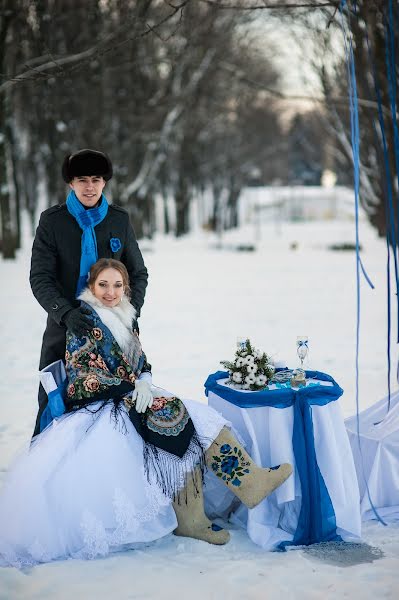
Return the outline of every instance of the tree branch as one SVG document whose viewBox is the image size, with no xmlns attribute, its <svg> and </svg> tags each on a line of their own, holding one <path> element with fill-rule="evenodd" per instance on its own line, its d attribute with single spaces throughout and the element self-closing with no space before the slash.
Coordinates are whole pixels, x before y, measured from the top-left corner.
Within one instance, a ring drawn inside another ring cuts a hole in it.
<svg viewBox="0 0 399 600">
<path fill-rule="evenodd" d="M 158 173 L 160 167 L 166 159 L 166 148 L 176 123 L 183 112 L 186 104 L 186 99 L 194 94 L 195 90 L 207 71 L 215 54 L 215 50 L 209 49 L 205 54 L 197 70 L 193 73 L 189 82 L 182 94 L 180 88 L 180 81 L 177 86 L 179 89 L 178 99 L 175 105 L 167 114 L 164 120 L 160 133 L 158 142 L 152 142 L 148 144 L 145 156 L 139 172 L 135 179 L 125 188 L 121 196 L 122 202 L 125 202 L 135 193 L 142 197 L 144 197 L 153 181 Z M 176 79 L 180 80 L 180 75 L 178 74 Z"/>
<path fill-rule="evenodd" d="M 338 0 L 315 3 L 314 2 L 302 3 L 294 2 L 284 3 L 266 4 L 247 6 L 237 5 L 222 4 L 216 0 L 200 0 L 201 2 L 218 9 L 243 10 L 247 11 L 256 10 L 272 10 L 276 9 L 281 10 L 287 10 L 303 8 L 318 8 L 333 7 L 337 8 L 339 4 Z"/>
<path fill-rule="evenodd" d="M 159 28 L 172 18 L 188 4 L 192 0 L 185 0 L 176 6 L 169 5 L 173 10 L 156 24 L 151 26 L 147 23 L 146 28 L 135 36 L 130 36 L 107 48 L 108 45 L 116 40 L 120 37 L 120 30 L 111 34 L 99 43 L 84 51 L 66 56 L 62 58 L 53 59 L 49 61 L 46 56 L 46 62 L 31 68 L 16 76 L 11 78 L 0 85 L 0 94 L 4 93 L 9 89 L 18 83 L 43 78 L 53 77 L 55 68 L 59 70 L 59 74 L 65 75 L 68 69 L 63 69 L 64 66 L 73 65 L 72 69 L 82 65 L 85 62 L 95 57 L 97 58 L 115 50 L 126 43 L 145 37 Z M 125 24 L 123 28 L 127 28 Z"/>
<path fill-rule="evenodd" d="M 284 93 L 258 81 L 254 81 L 247 76 L 244 71 L 237 69 L 237 66 L 226 62 L 220 62 L 218 66 L 228 72 L 232 73 L 235 77 L 249 86 L 265 92 L 280 100 L 287 101 L 301 102 L 302 101 L 311 101 L 316 103 L 327 104 L 327 98 L 322 96 L 292 95 Z M 328 101 L 336 105 L 343 105 L 349 110 L 349 96 L 335 96 L 328 98 Z M 358 98 L 358 105 L 367 108 L 378 109 L 378 103 L 374 101 L 361 98 Z M 382 108 L 387 117 L 391 115 L 390 110 L 383 106 Z"/>
</svg>

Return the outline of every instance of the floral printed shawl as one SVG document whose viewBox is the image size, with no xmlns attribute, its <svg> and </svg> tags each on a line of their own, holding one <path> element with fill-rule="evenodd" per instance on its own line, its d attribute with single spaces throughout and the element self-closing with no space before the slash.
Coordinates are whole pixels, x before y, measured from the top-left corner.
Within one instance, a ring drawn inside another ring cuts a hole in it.
<svg viewBox="0 0 399 600">
<path fill-rule="evenodd" d="M 93 307 L 82 300 L 82 305 L 90 311 L 89 317 L 93 323 L 93 327 L 86 336 L 78 337 L 68 330 L 66 341 L 66 362 L 67 386 L 65 404 L 68 411 L 78 410 L 98 401 L 114 401 L 117 413 L 123 401 L 128 410 L 129 418 L 144 442 L 145 465 L 151 464 L 152 470 L 165 493 L 175 497 L 176 491 L 173 484 L 180 478 L 174 465 L 174 475 L 168 472 L 170 460 L 163 464 L 158 450 L 163 450 L 185 460 L 190 456 L 193 462 L 193 468 L 203 460 L 203 448 L 196 435 L 193 423 L 183 402 L 178 397 L 164 398 L 155 398 L 153 405 L 143 414 L 137 412 L 134 403 L 128 395 L 134 390 L 134 382 L 141 372 L 150 371 L 150 366 L 142 349 L 137 368 L 135 372 L 119 346 L 109 328 L 103 323 Z"/>
<path fill-rule="evenodd" d="M 134 382 L 141 372 L 150 370 L 145 354 L 141 351 L 136 372 L 134 372 L 126 356 L 122 351 L 108 328 L 89 304 L 82 302 L 83 306 L 92 312 L 89 316 L 93 322 L 93 327 L 87 336 L 78 337 L 68 330 L 66 340 L 66 352 L 65 357 L 67 377 L 68 381 L 66 399 L 66 406 L 71 409 L 76 409 L 88 404 L 99 400 L 120 399 L 134 390 Z"/>
</svg>

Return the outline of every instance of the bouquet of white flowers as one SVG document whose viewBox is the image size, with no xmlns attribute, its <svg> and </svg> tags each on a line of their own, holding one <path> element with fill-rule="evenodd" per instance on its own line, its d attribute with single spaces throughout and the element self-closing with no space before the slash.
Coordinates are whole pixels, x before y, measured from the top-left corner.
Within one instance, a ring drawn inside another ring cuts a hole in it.
<svg viewBox="0 0 399 600">
<path fill-rule="evenodd" d="M 269 379 L 273 376 L 275 370 L 271 359 L 267 354 L 256 349 L 252 346 L 248 338 L 237 350 L 233 361 L 221 361 L 221 364 L 228 369 L 229 375 L 229 383 L 235 387 L 248 390 L 257 391 L 265 388 Z"/>
</svg>

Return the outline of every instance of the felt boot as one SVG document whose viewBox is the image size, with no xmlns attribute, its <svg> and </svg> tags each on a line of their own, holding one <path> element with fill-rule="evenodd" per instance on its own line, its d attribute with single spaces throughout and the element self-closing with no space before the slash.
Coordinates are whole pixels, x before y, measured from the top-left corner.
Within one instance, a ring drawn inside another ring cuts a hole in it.
<svg viewBox="0 0 399 600">
<path fill-rule="evenodd" d="M 269 468 L 262 468 L 256 465 L 251 458 L 225 426 L 206 452 L 206 460 L 207 464 L 215 474 L 248 508 L 253 508 L 269 495 L 287 479 L 292 474 L 292 466 L 287 463 Z"/>
<path fill-rule="evenodd" d="M 178 523 L 178 527 L 174 531 L 175 535 L 180 536 L 189 537 L 205 541 L 212 544 L 219 545 L 225 544 L 230 540 L 230 535 L 228 531 L 212 523 L 205 515 L 204 508 L 202 482 L 200 473 L 196 470 L 195 477 L 195 483 L 192 475 L 188 475 L 186 487 L 180 494 L 180 501 L 176 500 L 173 504 Z"/>
</svg>

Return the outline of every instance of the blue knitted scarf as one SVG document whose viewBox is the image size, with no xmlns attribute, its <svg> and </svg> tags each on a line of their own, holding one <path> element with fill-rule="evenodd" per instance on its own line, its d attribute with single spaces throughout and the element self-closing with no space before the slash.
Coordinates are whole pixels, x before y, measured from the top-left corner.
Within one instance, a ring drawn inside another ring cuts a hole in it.
<svg viewBox="0 0 399 600">
<path fill-rule="evenodd" d="M 71 190 L 66 201 L 67 208 L 70 214 L 75 218 L 83 232 L 81 240 L 81 252 L 80 271 L 76 293 L 77 297 L 86 286 L 88 273 L 91 267 L 98 259 L 97 243 L 94 228 L 99 223 L 106 217 L 108 210 L 108 203 L 103 193 L 100 204 L 95 208 L 89 209 L 85 209 L 78 199 L 74 191 Z"/>
</svg>

